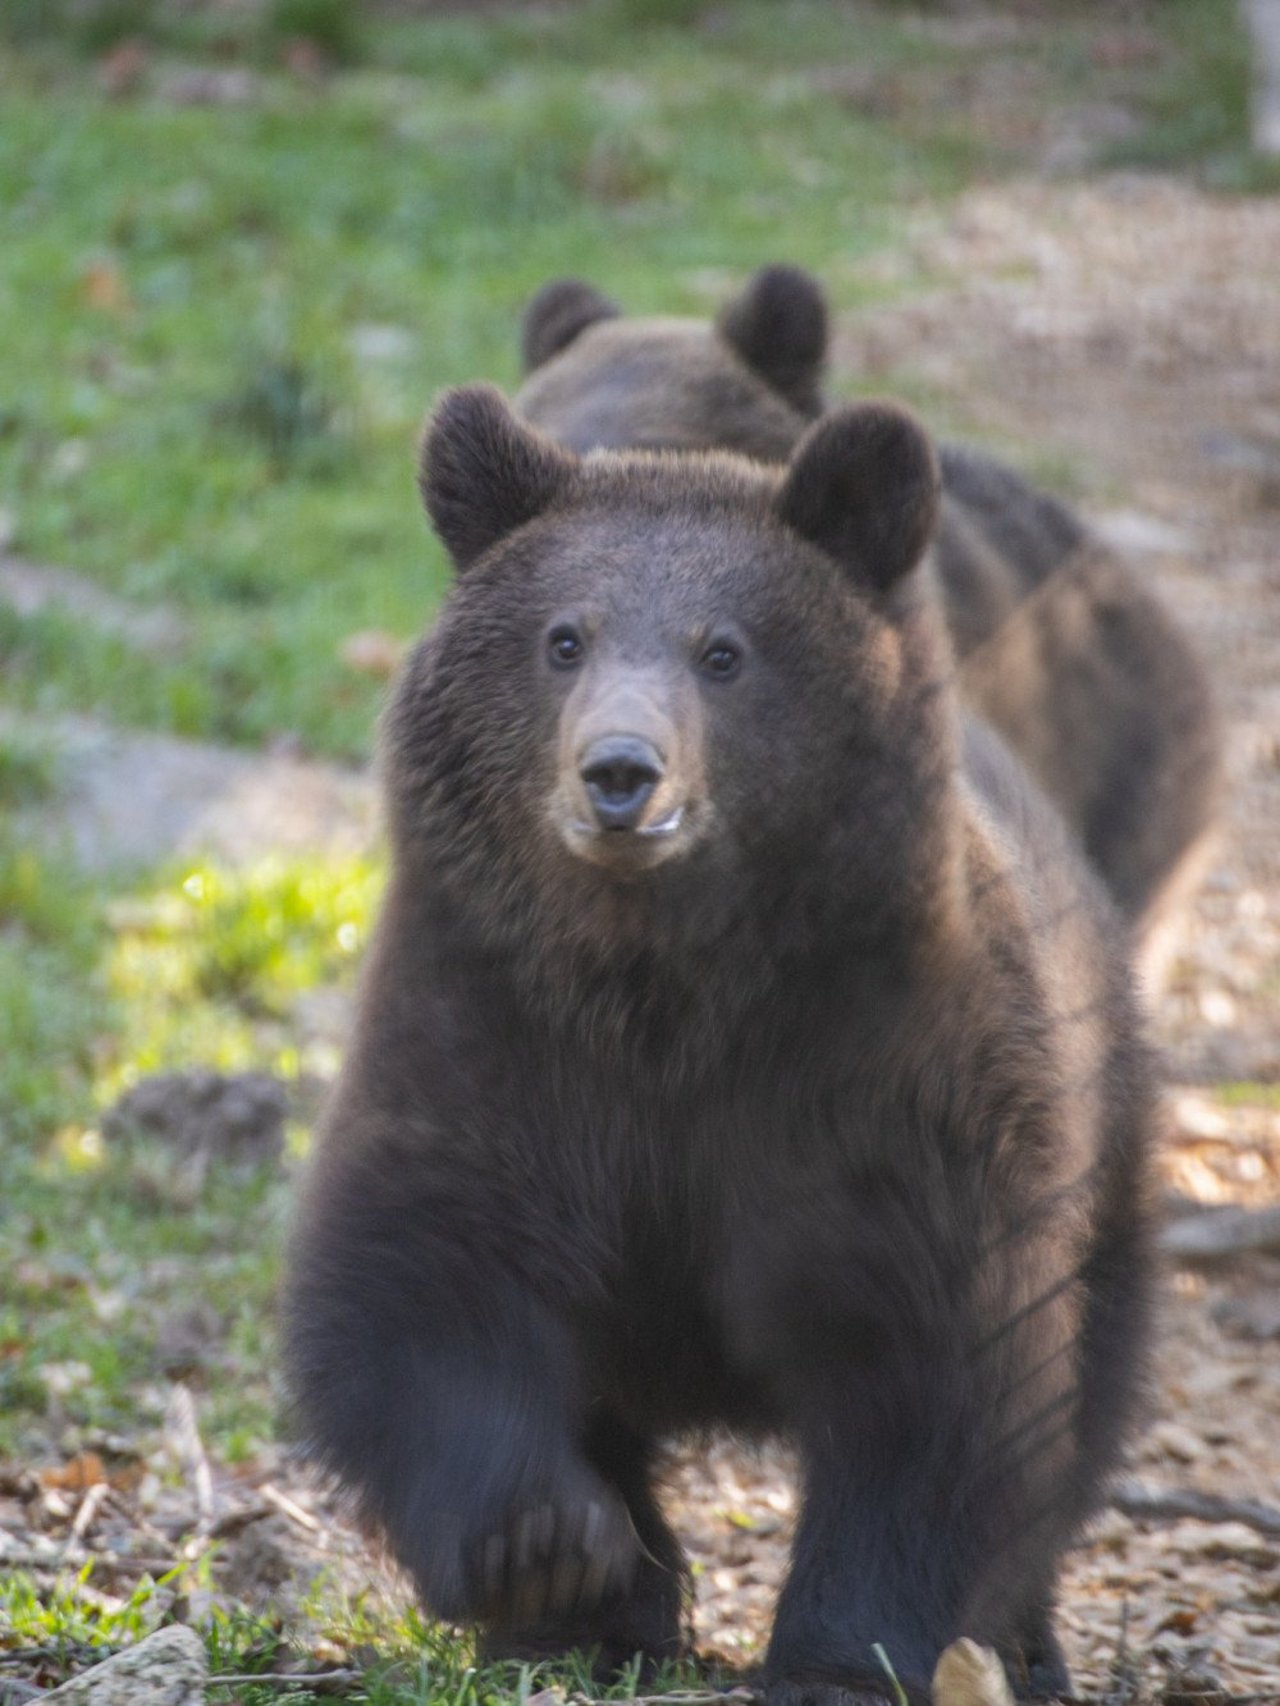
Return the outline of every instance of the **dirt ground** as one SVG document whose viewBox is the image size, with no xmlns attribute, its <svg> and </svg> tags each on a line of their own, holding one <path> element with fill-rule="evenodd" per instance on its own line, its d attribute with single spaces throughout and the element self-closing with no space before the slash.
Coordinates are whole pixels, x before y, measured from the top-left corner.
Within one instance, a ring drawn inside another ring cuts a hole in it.
<svg viewBox="0 0 1280 1706">
<path fill-rule="evenodd" d="M 1040 181 L 973 192 L 949 215 L 912 225 L 885 270 L 929 285 L 901 306 L 848 319 L 838 333 L 836 377 L 909 388 L 953 431 L 1070 472 L 1082 509 L 1152 577 L 1198 642 L 1217 684 L 1229 727 L 1231 786 L 1220 852 L 1184 926 L 1154 1017 L 1171 1084 L 1166 1186 L 1184 1204 L 1280 1204 L 1280 200 L 1218 201 L 1174 181 L 1122 177 L 1081 185 Z M 1061 1624 L 1081 1696 L 1114 1703 L 1156 1698 L 1171 1706 L 1239 1699 L 1280 1702 L 1280 1523 L 1136 1519 L 1112 1509 L 1071 1559 L 1063 1582 Z M 1134 1453 L 1131 1473 L 1149 1489 L 1280 1504 L 1280 1259 L 1257 1256 L 1168 1274 L 1152 1427 Z M 739 1664 L 759 1655 L 783 1571 L 794 1496 L 785 1458 L 718 1443 L 673 1465 L 669 1504 L 696 1566 L 698 1644 Z M 335 1567 L 350 1587 L 380 1576 L 358 1541 L 282 1455 L 239 1479 L 200 1467 L 199 1443 L 175 1414 L 175 1451 L 187 1449 L 206 1522 L 224 1541 L 215 1576 L 219 1590 L 254 1603 L 295 1597 L 319 1567 Z M 140 1540 L 132 1497 L 108 1492 L 92 1516 L 100 1531 L 135 1523 L 129 1551 L 144 1543 L 163 1553 L 192 1513 L 154 1501 Z M 44 1531 L 28 1540 L 53 1555 L 91 1526 L 72 1486 L 45 1493 Z M 120 1562 L 121 1591 L 142 1561 Z"/>
<path fill-rule="evenodd" d="M 1153 1014 L 1171 1085 L 1171 1132 L 1164 1163 L 1169 1192 L 1205 1203 L 1280 1203 L 1280 707 L 1280 202 L 1213 200 L 1180 183 L 1123 177 L 1083 186 L 1038 182 L 971 193 L 945 221 L 914 230 L 894 264 L 937 281 L 907 306 L 860 316 L 840 327 L 835 374 L 892 387 L 901 375 L 935 398 L 952 428 L 1069 467 L 1083 508 L 1150 575 L 1196 640 L 1216 682 L 1229 727 L 1231 788 L 1219 855 L 1180 933 L 1167 984 Z M 1265 1535 L 1239 1523 L 1135 1521 L 1113 1510 L 1072 1560 L 1063 1584 L 1061 1624 L 1080 1694 L 1107 1696 L 1125 1671 L 1172 1702 L 1235 1695 L 1280 1702 L 1280 1531 Z M 1232 1501 L 1280 1498 L 1280 1260 L 1254 1257 L 1204 1272 L 1169 1272 L 1152 1428 L 1134 1454 L 1133 1473 L 1153 1489 L 1192 1489 Z M 784 1464 L 770 1457 L 751 1459 L 725 1446 L 681 1466 L 672 1501 L 699 1563 L 697 1626 L 703 1641 L 729 1654 L 761 1639 L 783 1566 L 792 1500 Z M 1227 1106 L 1208 1089 L 1225 1080 L 1236 1087 Z"/>
</svg>

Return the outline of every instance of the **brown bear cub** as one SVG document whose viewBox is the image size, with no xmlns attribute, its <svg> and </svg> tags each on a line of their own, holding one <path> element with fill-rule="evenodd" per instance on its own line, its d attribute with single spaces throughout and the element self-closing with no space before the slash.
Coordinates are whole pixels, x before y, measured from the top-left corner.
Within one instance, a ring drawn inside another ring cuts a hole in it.
<svg viewBox="0 0 1280 1706">
<path fill-rule="evenodd" d="M 1167 944 L 1155 935 L 1203 870 L 1221 793 L 1221 732 L 1203 669 L 1159 600 L 1062 505 L 995 460 L 967 448 L 941 449 L 943 502 L 934 555 L 965 700 L 1001 733 L 1057 805 L 1143 945 L 1153 973 Z M 759 272 L 712 326 L 694 320 L 622 318 L 618 307 L 587 284 L 561 279 L 543 288 L 526 310 L 522 350 L 529 377 L 515 401 L 523 416 L 572 448 L 729 448 L 762 460 L 783 461 L 821 409 L 829 327 L 825 301 L 817 281 L 798 269 L 774 265 Z"/>
<path fill-rule="evenodd" d="M 948 645 L 919 569 L 935 525 L 939 479 L 933 448 L 911 415 L 885 404 L 835 410 L 803 438 L 785 471 L 725 455 L 574 455 L 517 421 L 496 391 L 475 387 L 446 396 L 426 434 L 421 490 L 459 576 L 438 622 L 409 658 L 383 727 L 393 870 L 348 1059 L 321 1136 L 294 1240 L 286 1309 L 288 1374 L 307 1446 L 354 1494 L 438 1616 L 480 1623 L 490 1657 L 596 1648 L 603 1669 L 680 1650 L 686 1573 L 651 1481 L 663 1441 L 711 1425 L 788 1437 L 803 1464 L 804 1502 L 765 1669 L 772 1706 L 846 1706 L 887 1696 L 880 1643 L 913 1701 L 924 1701 L 939 1652 L 961 1634 L 995 1645 L 1024 1693 L 1067 1689 L 1050 1618 L 1059 1557 L 1099 1498 L 1135 1414 L 1148 1333 L 1153 1085 L 1107 903 L 1059 822 L 991 734 L 964 723 L 945 679 Z"/>
</svg>

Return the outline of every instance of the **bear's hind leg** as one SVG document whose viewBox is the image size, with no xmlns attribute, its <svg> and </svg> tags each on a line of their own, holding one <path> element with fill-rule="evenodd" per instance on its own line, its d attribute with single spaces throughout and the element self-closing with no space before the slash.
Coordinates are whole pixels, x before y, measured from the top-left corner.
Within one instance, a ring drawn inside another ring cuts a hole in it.
<svg viewBox="0 0 1280 1706">
<path fill-rule="evenodd" d="M 874 1236 L 912 1230 L 889 1198 L 878 1224 L 861 1223 L 861 1247 L 846 1256 L 835 1241 L 828 1255 L 827 1309 L 803 1311 L 805 1298 L 824 1295 L 819 1275 L 802 1286 L 776 1284 L 764 1324 L 777 1336 L 763 1345 L 779 1374 L 779 1394 L 803 1463 L 804 1497 L 789 1577 L 780 1599 L 765 1672 L 770 1706 L 847 1706 L 850 1700 L 897 1694 L 885 1657 L 910 1702 L 928 1702 L 933 1671 L 942 1650 L 961 1635 L 1010 1651 L 1016 1646 L 1023 1607 L 1047 1604 L 1082 1471 L 1078 1448 L 1076 1356 L 1079 1314 L 1074 1276 L 1054 1250 L 995 1249 L 978 1288 L 973 1260 L 939 1264 L 923 1239 L 899 1238 L 907 1260 L 876 1248 Z M 1047 1613 L 1036 1628 L 1047 1636 Z"/>
<path fill-rule="evenodd" d="M 1002 1646 L 1001 1652 L 1013 1691 L 1020 1700 L 1052 1700 L 1071 1694 L 1071 1680 L 1062 1650 L 1052 1626 L 1052 1603 L 1046 1598 L 1033 1605 L 1021 1616 L 1007 1646 Z"/>
</svg>

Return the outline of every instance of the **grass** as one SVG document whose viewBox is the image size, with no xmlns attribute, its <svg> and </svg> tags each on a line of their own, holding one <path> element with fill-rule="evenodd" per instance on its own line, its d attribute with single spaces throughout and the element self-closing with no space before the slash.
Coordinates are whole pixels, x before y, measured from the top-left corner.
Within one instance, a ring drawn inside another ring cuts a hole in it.
<svg viewBox="0 0 1280 1706">
<path fill-rule="evenodd" d="M 54 792 L 56 783 L 56 764 L 49 746 L 23 729 L 0 729 L 0 812 L 43 801 Z"/>
<path fill-rule="evenodd" d="M 1213 28 L 1211 19 L 1195 5 L 1170 5 L 1165 23 L 1167 50 L 1143 96 L 1142 111 L 1145 122 L 1136 136 L 1111 150 L 1102 163 L 1173 170 L 1195 161 L 1209 186 L 1226 191 L 1273 192 L 1280 188 L 1280 162 L 1251 153 L 1249 146 L 1250 47 L 1245 32 L 1218 15 L 1225 28 Z"/>
<path fill-rule="evenodd" d="M 11 1211 L 0 1223 L 0 1457 L 39 1452 L 46 1430 L 47 1395 L 39 1371 L 77 1359 L 88 1371 L 60 1403 L 67 1427 L 127 1431 L 138 1389 L 157 1376 L 154 1345 L 162 1316 L 201 1300 L 225 1323 L 227 1364 L 245 1377 L 222 1382 L 211 1395 L 209 1423 L 224 1455 L 243 1455 L 273 1430 L 269 1348 L 261 1324 L 269 1315 L 289 1181 L 274 1172 L 245 1179 L 215 1168 L 195 1192 L 181 1160 L 154 1147 L 103 1142 L 98 1115 L 140 1076 L 199 1064 L 219 1071 L 268 1070 L 294 1082 L 333 1075 L 333 1044 L 306 1038 L 294 1015 L 298 998 L 319 988 L 347 989 L 376 904 L 381 874 L 364 860 L 273 862 L 235 873 L 205 864 L 178 869 L 141 891 L 103 895 L 21 849 L 0 864 L 0 1055 L 0 1130 Z M 94 1330 L 104 1318 L 114 1323 L 111 1335 Z"/>
<path fill-rule="evenodd" d="M 340 656 L 353 631 L 414 635 L 432 615 L 446 579 L 414 492 L 413 448 L 422 413 L 442 386 L 483 376 L 514 387 L 519 308 L 547 277 L 571 271 L 594 279 L 633 310 L 705 313 L 761 261 L 781 257 L 814 268 L 846 309 L 913 283 L 875 270 L 915 210 L 936 208 L 979 180 L 1022 168 L 1046 110 L 1123 99 L 1137 125 L 1114 159 L 1191 170 L 1225 186 L 1266 187 L 1245 143 L 1246 56 L 1237 22 L 1216 0 L 1152 0 L 1125 13 L 1153 45 L 1132 64 L 1099 62 L 1095 5 L 1043 5 L 996 50 L 927 7 L 834 0 L 604 0 L 407 15 L 323 0 L 197 10 L 138 0 L 0 0 L 0 503 L 16 552 L 76 570 L 119 598 L 179 611 L 186 639 L 162 652 L 53 608 L 24 619 L 0 603 L 0 708 L 24 712 L 24 728 L 64 711 L 250 747 L 286 736 L 310 754 L 365 760 L 382 686 Z M 202 1189 L 156 1147 L 103 1141 L 102 1109 L 141 1074 L 186 1066 L 269 1069 L 300 1085 L 333 1074 L 333 1043 L 302 1020 L 309 993 L 349 988 L 381 880 L 369 863 L 297 861 L 237 872 L 203 864 L 95 886 L 30 829 L 59 780 L 49 748 L 0 724 L 0 1458 L 43 1464 L 107 1433 L 136 1438 L 159 1425 L 165 1319 L 199 1301 L 212 1316 L 201 1425 L 217 1458 L 250 1461 L 277 1429 L 270 1323 L 292 1164 L 307 1137 L 300 1122 L 284 1170 L 211 1175 Z M 468 1643 L 409 1616 L 317 1604 L 311 1624 L 346 1653 L 378 1647 L 352 1697 L 382 1706 L 483 1706 L 553 1685 L 586 1692 L 583 1675 L 476 1669 Z M 18 1574 L 0 1578 L 0 1651 L 47 1647 L 67 1666 L 152 1628 L 196 1582 L 146 1584 L 121 1603 L 95 1592 L 93 1573 L 42 1593 Z M 204 1624 L 215 1671 L 262 1671 L 280 1664 L 280 1627 L 229 1613 Z M 190 64 L 251 71 L 247 102 L 194 104 L 177 90 Z M 146 44 L 136 87 L 110 93 L 97 58 L 132 37 Z M 329 71 L 285 65 L 300 36 Z M 1270 1105 L 1272 1086 L 1236 1086 L 1239 1100 Z M 253 1706 L 279 1695 L 244 1685 L 235 1697 Z"/>
<path fill-rule="evenodd" d="M 276 1621 L 216 1610 L 203 1628 L 213 1701 L 233 1699 L 241 1706 L 274 1706 L 283 1697 L 277 1681 L 256 1685 L 244 1678 L 343 1671 L 351 1681 L 316 1691 L 294 1684 L 285 1697 L 298 1706 L 309 1706 L 337 1692 L 362 1706 L 512 1706 L 522 1706 L 537 1694 L 546 1706 L 563 1706 L 566 1697 L 606 1701 L 632 1699 L 640 1688 L 638 1676 L 625 1674 L 609 1688 L 595 1684 L 580 1658 L 534 1667 L 511 1664 L 477 1665 L 471 1642 L 426 1623 L 412 1610 L 392 1619 L 371 1616 L 365 1606 L 346 1604 L 320 1590 L 305 1609 L 316 1632 L 312 1651 L 289 1645 Z M 168 1620 L 175 1594 L 195 1590 L 194 1572 L 174 1572 L 156 1581 L 146 1580 L 124 1601 L 105 1601 L 93 1592 L 92 1569 L 84 1568 L 52 1595 L 38 1593 L 29 1578 L 13 1577 L 0 1616 L 0 1642 L 45 1650 L 60 1671 L 80 1667 L 86 1659 L 134 1643 Z M 646 1695 L 707 1689 L 717 1679 L 674 1662 L 643 1682 Z M 378 1642 L 378 1657 L 370 1657 L 372 1641 Z M 3 1680 L 3 1655 L 0 1651 L 0 1686 Z"/>
<path fill-rule="evenodd" d="M 513 385 L 519 306 L 543 279 L 569 268 L 598 279 L 635 310 L 702 311 L 762 258 L 784 256 L 817 269 L 842 305 L 874 294 L 865 262 L 896 239 L 904 215 L 1016 162 L 1007 143 L 943 97 L 979 74 L 986 49 L 951 46 L 907 11 L 793 0 L 781 31 L 774 5 L 752 0 L 684 22 L 689 6 L 588 4 L 367 24 L 359 64 L 320 88 L 268 67 L 248 106 L 185 105 L 164 96 L 166 51 L 193 50 L 166 9 L 152 19 L 158 58 L 137 96 L 113 100 L 47 36 L 0 59 L 0 359 L 9 429 L 0 436 L 0 496 L 24 553 L 81 570 L 118 595 L 177 606 L 191 619 L 186 645 L 137 669 L 128 639 L 49 612 L 27 620 L 0 614 L 0 662 L 7 698 L 32 711 L 75 709 L 179 733 L 249 743 L 290 735 L 309 751 L 350 759 L 366 755 L 379 686 L 341 661 L 342 638 L 370 627 L 407 637 L 431 615 L 446 573 L 416 504 L 411 451 L 421 414 L 443 385 L 485 375 Z M 1151 120 L 1142 134 L 1163 159 L 1242 137 L 1244 69 L 1238 35 L 1209 0 L 1181 0 L 1151 13 L 1165 45 L 1157 64 L 1124 73 Z M 1086 53 L 1094 14 L 1064 7 L 1008 50 L 1042 104 L 1100 77 Z M 842 66 L 888 90 L 887 103 L 848 97 Z M 1186 120 L 1178 137 L 1162 129 L 1170 113 Z M 392 330 L 382 356 L 369 328 Z"/>
<path fill-rule="evenodd" d="M 514 382 L 514 320 L 533 287 L 568 263 L 609 278 L 620 242 L 634 258 L 619 286 L 634 305 L 699 305 L 688 277 L 694 268 L 744 269 L 762 254 L 790 253 L 817 266 L 884 240 L 897 207 L 958 187 L 963 149 L 948 137 L 905 144 L 784 79 L 765 89 L 761 127 L 744 139 L 732 122 L 749 61 L 723 51 L 681 56 L 666 48 L 649 71 L 602 67 L 591 77 L 510 27 L 481 86 L 472 73 L 406 79 L 369 71 L 339 81 L 324 98 L 277 80 L 250 113 L 107 102 L 78 88 L 75 111 L 19 63 L 7 76 L 0 203 L 13 209 L 0 238 L 0 303 L 25 304 L 23 333 L 2 356 L 25 419 L 0 446 L 0 477 L 26 553 L 80 568 L 120 594 L 175 603 L 201 619 L 188 651 L 140 674 L 123 668 L 125 642 L 44 618 L 0 629 L 0 662 L 18 704 L 100 711 L 156 727 L 250 742 L 290 732 L 312 751 L 364 756 L 377 688 L 344 667 L 336 652 L 345 633 L 371 627 L 408 635 L 421 627 L 443 587 L 444 567 L 420 517 L 413 488 L 412 444 L 423 409 L 442 385 L 486 374 Z M 402 328 L 408 353 L 397 363 L 357 362 L 351 340 L 367 324 Z M 633 116 L 620 122 L 614 79 L 626 82 Z M 708 243 L 704 208 L 716 205 L 718 238 Z"/>
<path fill-rule="evenodd" d="M 1228 1081 L 1215 1086 L 1214 1095 L 1221 1105 L 1228 1108 L 1246 1107 L 1280 1112 L 1280 1084 L 1254 1081 Z"/>
<path fill-rule="evenodd" d="M 9 833 L 0 812 L 0 1140 L 5 1158 L 45 1138 L 77 1109 L 91 1066 L 98 1028 L 105 1016 L 105 992 L 97 962 L 101 930 L 96 897 L 83 876 Z"/>
<path fill-rule="evenodd" d="M 201 1428 L 217 1460 L 252 1463 L 279 1431 L 272 1316 L 293 1175 L 308 1134 L 294 1126 L 285 1166 L 197 1169 L 158 1140 L 102 1136 L 98 1117 L 117 1095 L 145 1074 L 199 1064 L 223 1070 L 266 1069 L 297 1085 L 335 1070 L 332 1043 L 308 1038 L 296 1004 L 318 990 L 348 990 L 378 900 L 379 868 L 356 859 L 272 861 L 234 872 L 205 862 L 180 866 L 136 886 L 90 887 L 74 868 L 36 854 L 16 836 L 0 855 L 0 1148 L 7 1196 L 0 1222 L 0 1462 L 41 1465 L 89 1449 L 134 1451 L 155 1464 L 170 1379 L 181 1373 L 198 1394 Z M 196 1566 L 158 1584 L 145 1577 L 123 1602 L 95 1585 L 92 1568 L 61 1573 L 53 1590 L 0 1566 L 0 1682 L 5 1651 L 40 1648 L 56 1680 L 177 1614 L 201 1584 Z M 465 1642 L 437 1629 L 318 1600 L 307 1612 L 310 1642 L 378 1643 L 379 1655 L 357 1697 L 384 1706 L 440 1696 L 486 1703 L 500 1692 L 497 1676 L 476 1683 Z M 215 1672 L 279 1669 L 280 1627 L 217 1611 L 201 1623 Z M 194 1312 L 202 1325 L 192 1367 L 174 1368 L 166 1331 Z M 274 1691 L 247 1689 L 242 1702 L 275 1698 Z"/>
</svg>

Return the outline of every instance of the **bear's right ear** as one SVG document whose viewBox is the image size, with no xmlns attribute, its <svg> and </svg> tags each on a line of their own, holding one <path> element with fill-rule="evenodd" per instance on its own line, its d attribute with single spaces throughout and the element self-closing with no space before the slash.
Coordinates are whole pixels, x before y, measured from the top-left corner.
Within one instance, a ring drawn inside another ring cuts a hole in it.
<svg viewBox="0 0 1280 1706">
<path fill-rule="evenodd" d="M 872 402 L 835 409 L 810 429 L 798 445 L 774 502 L 777 514 L 787 526 L 822 549 L 874 592 L 886 591 L 920 562 L 936 527 L 940 498 L 940 470 L 934 448 L 924 427 L 909 410 L 891 402 Z"/>
<path fill-rule="evenodd" d="M 591 324 L 620 316 L 621 308 L 592 286 L 580 280 L 567 278 L 552 281 L 541 287 L 528 304 L 522 318 L 521 347 L 525 374 L 530 373 L 566 348 Z"/>
<path fill-rule="evenodd" d="M 516 419 L 501 392 L 485 384 L 446 391 L 432 414 L 423 436 L 418 483 L 429 516 L 460 573 L 501 539 L 548 509 L 577 467 L 577 459 Z"/>
<path fill-rule="evenodd" d="M 753 275 L 739 296 L 729 302 L 715 321 L 717 330 L 744 362 L 804 415 L 815 416 L 822 411 L 821 380 L 825 366 L 828 340 L 828 312 L 822 288 L 813 276 L 795 266 L 776 264 L 761 268 Z"/>
</svg>

